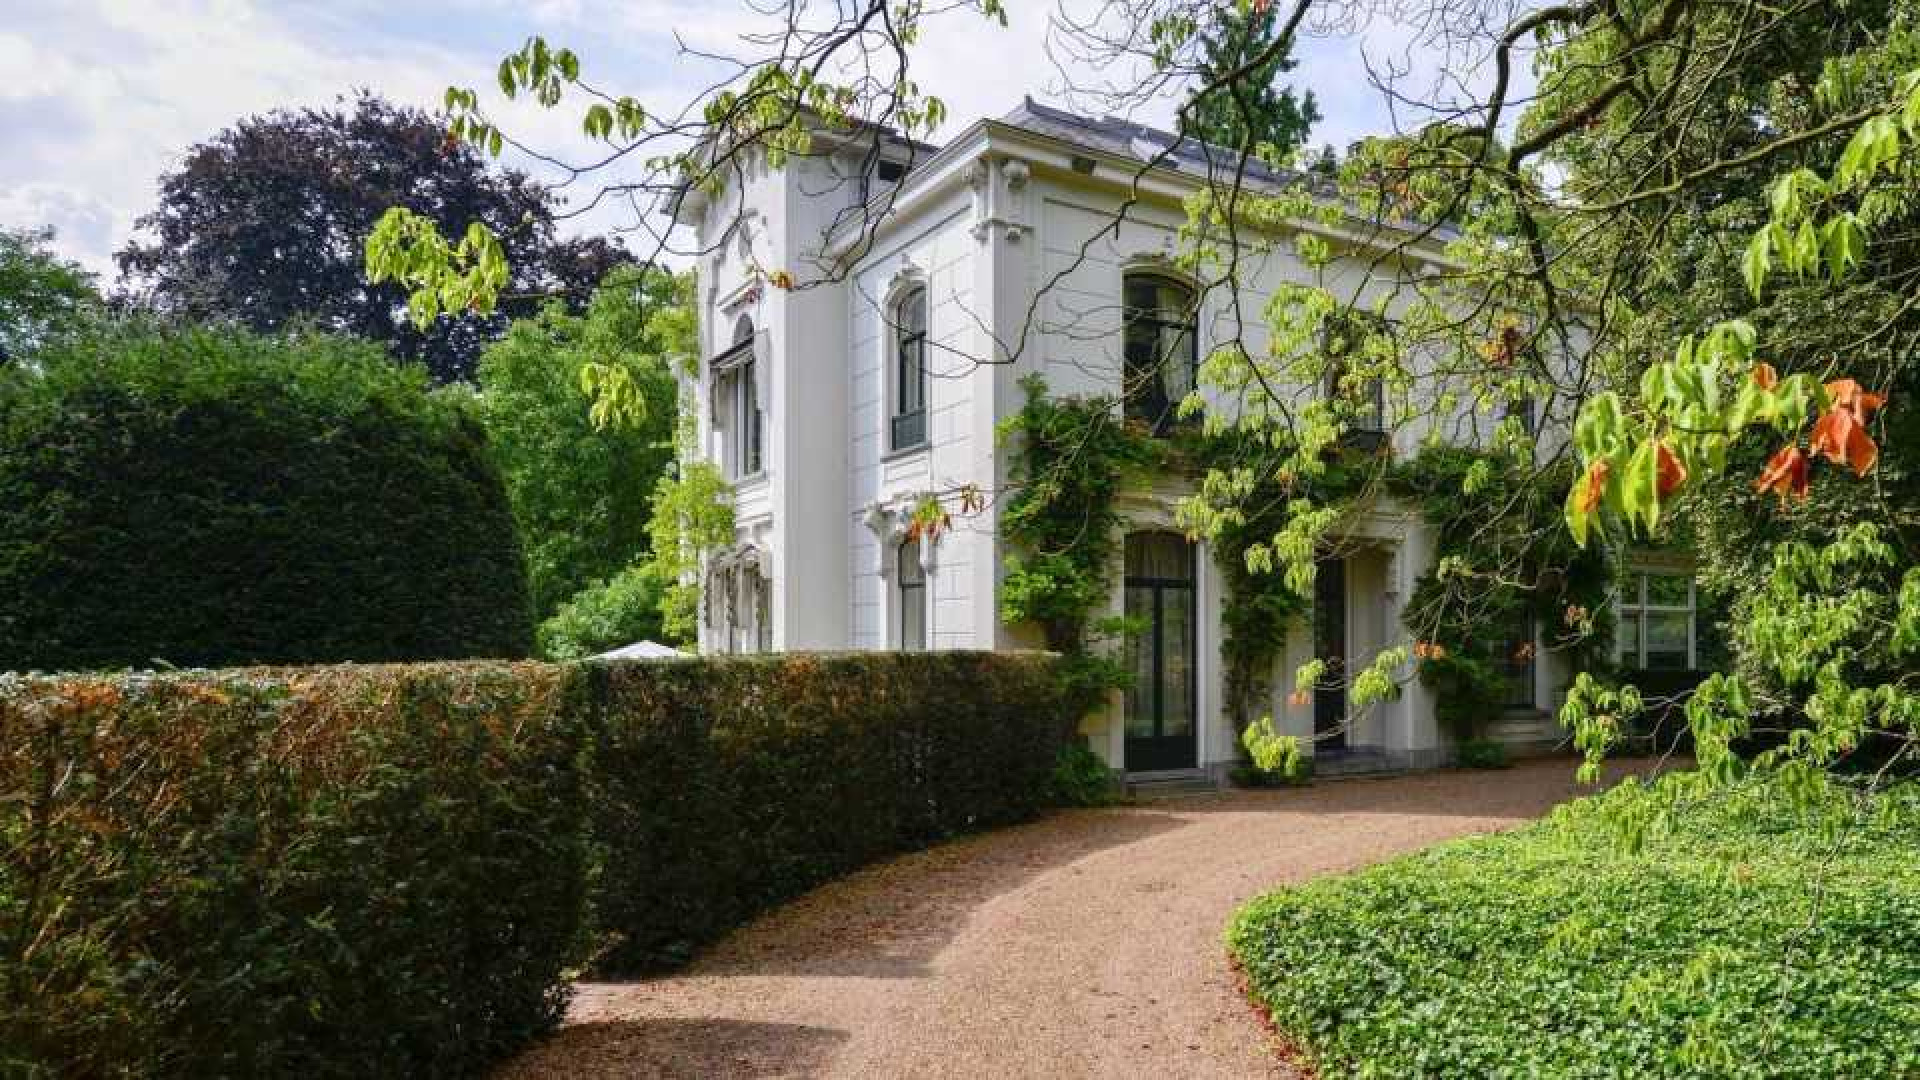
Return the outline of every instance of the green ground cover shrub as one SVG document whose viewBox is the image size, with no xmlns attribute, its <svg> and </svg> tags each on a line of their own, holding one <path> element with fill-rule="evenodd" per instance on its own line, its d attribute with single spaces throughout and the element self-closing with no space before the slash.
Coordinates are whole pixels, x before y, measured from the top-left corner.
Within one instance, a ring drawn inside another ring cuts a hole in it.
<svg viewBox="0 0 1920 1080">
<path fill-rule="evenodd" d="M 1055 657 L 945 652 L 712 658 L 614 664 L 481 663 L 50 677 L 0 676 L 0 1075 L 260 1077 L 472 1076 L 559 1021 L 567 998 L 566 972 L 597 959 L 637 967 L 667 964 L 768 905 L 878 857 L 1031 815 L 1050 801 L 1052 772 L 1075 723 Z"/>
<path fill-rule="evenodd" d="M 377 346 L 324 334 L 266 337 L 230 329 L 174 329 L 110 323 L 37 352 L 34 365 L 0 365 L 0 670 L 72 670 L 127 667 L 434 660 L 527 656 L 533 637 L 526 576 L 503 484 L 471 407 L 456 394 L 432 391 L 423 369 L 397 366 Z"/>
<path fill-rule="evenodd" d="M 0 932 L 0 1075 L 119 1076 L 468 1076 L 558 1021 L 565 1002 L 560 973 L 578 951 L 585 894 L 584 788 L 577 768 L 584 730 L 576 711 L 557 707 L 567 689 L 563 670 L 543 665 L 430 666 L 0 681 Z"/>
<path fill-rule="evenodd" d="M 958 833 L 1027 818 L 1047 803 L 1053 768 L 1078 719 L 1051 656 L 932 651 L 928 653 L 800 654 L 587 666 L 604 711 L 595 739 L 594 832 L 604 851 L 594 906 L 607 946 L 601 963 L 611 970 L 641 970 L 679 963 L 697 946 L 772 904 L 881 856 L 928 845 Z"/>
<path fill-rule="evenodd" d="M 1634 795 L 1632 790 L 1569 804 L 1548 820 L 1513 833 L 1459 841 L 1353 875 L 1318 881 L 1258 898 L 1238 912 L 1228 931 L 1229 949 L 1246 971 L 1251 994 L 1327 1077 L 1910 1076 L 1920 1074 L 1920 790 L 1910 787 L 1872 800 L 1854 822 L 1838 832 L 1764 788 L 1739 790 L 1677 818 L 1673 829 L 1634 850 L 1624 844 L 1603 800 Z"/>
</svg>

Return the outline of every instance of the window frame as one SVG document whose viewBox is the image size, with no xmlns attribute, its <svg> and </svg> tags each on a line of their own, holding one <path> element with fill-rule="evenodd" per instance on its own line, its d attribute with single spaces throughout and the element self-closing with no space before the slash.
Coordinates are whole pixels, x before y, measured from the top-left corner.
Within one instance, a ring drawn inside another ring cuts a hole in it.
<svg viewBox="0 0 1920 1080">
<path fill-rule="evenodd" d="M 1351 366 L 1347 358 L 1357 350 L 1359 341 L 1372 327 L 1385 332 L 1393 328 L 1390 320 L 1370 313 L 1346 311 L 1327 315 L 1321 326 L 1321 347 L 1328 359 L 1322 390 L 1328 401 L 1358 404 L 1357 395 L 1351 395 L 1342 387 Z M 1361 392 L 1368 399 L 1366 410 L 1344 418 L 1348 435 L 1383 436 L 1388 432 L 1384 380 L 1379 376 L 1369 376 Z M 1350 338 L 1338 353 L 1334 349 L 1336 335 L 1344 335 Z"/>
<path fill-rule="evenodd" d="M 1122 329 L 1122 418 L 1148 425 L 1155 436 L 1163 436 L 1187 422 L 1178 416 L 1180 401 L 1166 392 L 1166 367 L 1180 358 L 1158 353 L 1165 331 L 1185 332 L 1188 387 L 1198 387 L 1200 293 L 1192 282 L 1159 268 L 1139 268 L 1123 271 L 1121 287 Z M 1156 304 L 1153 308 L 1137 307 L 1131 298 L 1136 286 L 1150 282 L 1156 289 L 1172 288 L 1185 296 L 1185 305 L 1178 309 Z M 1154 352 L 1151 381 L 1137 377 L 1146 370 L 1134 357 L 1134 338 L 1143 328 L 1150 332 Z M 1144 389 L 1155 385 L 1165 399 L 1157 417 L 1147 415 L 1151 401 L 1145 400 Z"/>
<path fill-rule="evenodd" d="M 1507 691 L 1502 701 L 1502 708 L 1509 711 L 1538 710 L 1537 674 L 1538 654 L 1537 621 L 1532 611 L 1524 610 L 1517 616 L 1518 622 L 1509 628 L 1509 633 L 1500 643 L 1500 652 L 1495 665 L 1497 671 L 1508 682 Z M 1525 660 L 1515 659 L 1523 650 L 1525 654 Z"/>
<path fill-rule="evenodd" d="M 925 652 L 930 648 L 927 612 L 927 574 L 922 560 L 923 542 L 920 537 L 905 537 L 894 548 L 894 574 L 895 596 L 898 607 L 895 621 L 897 627 L 896 640 L 899 651 Z M 917 644 L 908 640 L 909 625 L 917 625 L 919 639 Z M 909 612 L 918 612 L 918 623 L 910 624 Z"/>
<path fill-rule="evenodd" d="M 1629 566 L 1625 573 L 1632 578 L 1634 586 L 1633 598 L 1629 599 L 1616 587 L 1616 626 L 1614 654 L 1616 663 L 1628 671 L 1697 671 L 1698 655 L 1699 600 L 1697 579 L 1691 571 L 1674 567 L 1644 566 Z M 1683 614 L 1687 617 L 1685 661 L 1681 668 L 1651 668 L 1647 667 L 1648 645 L 1647 625 L 1649 615 Z M 1687 598 L 1684 604 L 1649 604 L 1650 580 L 1656 577 L 1683 578 L 1687 584 Z M 1632 657 L 1626 656 L 1624 628 L 1629 617 L 1635 621 L 1635 651 Z"/>
<path fill-rule="evenodd" d="M 890 397 L 888 412 L 888 447 L 890 452 L 901 452 L 925 447 L 929 441 L 929 410 L 931 387 L 927 366 L 930 314 L 929 294 L 925 285 L 916 283 L 904 290 L 889 308 L 889 324 L 892 330 Z M 917 408 L 909 409 L 908 392 L 910 388 L 916 391 Z M 911 305 L 917 308 L 917 321 L 906 317 Z M 909 371 L 909 365 L 918 370 Z"/>
<path fill-rule="evenodd" d="M 710 367 L 710 377 L 720 381 L 719 392 L 724 405 L 724 472 L 733 480 L 751 479 L 761 474 L 764 467 L 764 412 L 758 396 L 756 341 L 757 331 L 751 315 L 742 315 L 736 322 L 733 342 L 715 358 Z"/>
</svg>

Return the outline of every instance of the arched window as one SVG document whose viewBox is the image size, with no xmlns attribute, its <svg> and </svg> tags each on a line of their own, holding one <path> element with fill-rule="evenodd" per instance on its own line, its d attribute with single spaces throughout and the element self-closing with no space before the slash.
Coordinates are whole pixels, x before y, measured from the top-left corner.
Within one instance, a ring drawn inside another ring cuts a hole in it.
<svg viewBox="0 0 1920 1080">
<path fill-rule="evenodd" d="M 762 412 L 759 400 L 754 342 L 755 328 L 751 317 L 743 315 L 736 323 L 732 344 L 713 361 L 711 372 L 718 403 L 715 410 L 727 437 L 726 464 L 729 475 L 737 478 L 753 476 L 762 469 Z"/>
<path fill-rule="evenodd" d="M 924 651 L 927 647 L 926 597 L 926 579 L 921 560 L 921 541 L 917 537 L 905 540 L 897 548 L 896 576 L 899 606 L 900 648 L 906 651 Z"/>
<path fill-rule="evenodd" d="M 1164 433 L 1175 423 L 1177 406 L 1196 386 L 1198 361 L 1195 317 L 1196 299 L 1193 289 L 1181 281 L 1159 274 L 1135 273 L 1126 275 L 1123 282 L 1124 313 L 1124 397 L 1126 418 L 1146 424 L 1157 434 Z"/>
<path fill-rule="evenodd" d="M 926 350 L 928 315 L 927 290 L 916 285 L 900 297 L 893 306 L 890 319 L 894 332 L 893 400 L 890 415 L 890 450 L 901 450 L 925 444 L 927 437 L 928 378 L 926 368 Z"/>
<path fill-rule="evenodd" d="M 1134 772 L 1189 768 L 1197 765 L 1197 756 L 1195 559 L 1193 545 L 1176 532 L 1139 532 L 1126 537 L 1124 555 L 1125 614 L 1142 629 L 1131 637 L 1133 678 L 1125 697 L 1125 768 Z"/>
</svg>

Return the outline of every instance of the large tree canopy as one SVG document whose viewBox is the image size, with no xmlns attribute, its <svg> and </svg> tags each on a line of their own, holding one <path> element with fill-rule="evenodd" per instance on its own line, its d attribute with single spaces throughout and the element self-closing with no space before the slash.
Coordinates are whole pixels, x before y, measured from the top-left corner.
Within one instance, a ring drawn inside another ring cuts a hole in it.
<svg viewBox="0 0 1920 1080">
<path fill-rule="evenodd" d="M 1217 21 L 1199 31 L 1205 60 L 1201 78 L 1195 84 L 1184 133 L 1224 147 L 1253 152 L 1269 147 L 1282 157 L 1304 146 L 1321 113 L 1311 89 L 1299 96 L 1291 86 L 1281 87 L 1279 77 L 1295 68 L 1291 38 L 1281 39 L 1276 9 L 1269 4 L 1247 8 L 1224 6 Z M 1242 78 L 1231 82 L 1225 77 L 1245 66 L 1251 70 Z"/>
<path fill-rule="evenodd" d="M 21 356 L 50 339 L 77 326 L 85 310 L 99 301 L 91 276 L 77 265 L 61 259 L 49 250 L 53 235 L 51 230 L 0 230 L 0 364 Z"/>
<path fill-rule="evenodd" d="M 578 591 L 619 574 L 645 555 L 649 546 L 650 500 L 661 471 L 672 458 L 676 389 L 671 363 L 692 353 L 688 280 L 653 270 L 621 269 L 610 276 L 582 316 L 569 315 L 555 303 L 532 318 L 515 321 L 503 339 L 485 349 L 479 369 L 479 407 L 495 458 L 499 461 L 525 550 L 536 619 L 545 619 Z M 641 401 L 636 423 L 598 426 L 589 416 L 592 399 L 582 386 L 582 369 L 593 364 L 618 364 L 631 378 Z"/>
<path fill-rule="evenodd" d="M 118 262 L 137 298 L 164 312 L 202 319 L 232 319 L 254 330 L 271 331 L 303 318 L 325 329 L 384 342 L 400 358 L 423 362 L 440 382 L 471 378 L 482 346 L 501 335 L 512 316 L 533 314 L 547 298 L 558 297 L 574 310 L 583 309 L 592 289 L 611 268 L 629 260 L 625 250 L 599 238 L 563 239 L 556 235 L 557 204 L 552 195 L 518 172 L 492 167 L 470 147 L 447 138 L 443 121 L 364 93 L 339 108 L 278 111 L 245 119 L 189 150 L 177 169 L 161 178 L 159 206 L 137 222 L 144 234 L 119 253 Z M 446 318 L 423 330 L 406 319 L 404 290 L 367 284 L 360 244 L 388 206 L 406 206 L 453 234 L 479 221 L 498 235 L 513 267 L 498 310 Z"/>
</svg>

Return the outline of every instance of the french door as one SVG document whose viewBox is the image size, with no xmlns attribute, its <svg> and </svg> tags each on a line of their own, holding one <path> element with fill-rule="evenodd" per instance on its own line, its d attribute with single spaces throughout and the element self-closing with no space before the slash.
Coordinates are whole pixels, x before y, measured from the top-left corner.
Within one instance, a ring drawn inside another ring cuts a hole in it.
<svg viewBox="0 0 1920 1080">
<path fill-rule="evenodd" d="M 1345 750 L 1348 745 L 1347 714 L 1347 601 L 1346 562 L 1340 558 L 1327 558 L 1316 561 L 1313 614 L 1315 655 L 1325 666 L 1314 688 L 1315 751 L 1319 753 Z"/>
<path fill-rule="evenodd" d="M 1129 535 L 1125 542 L 1125 612 L 1142 628 L 1133 640 L 1131 661 L 1134 679 L 1125 696 L 1125 769 L 1138 772 L 1194 768 L 1197 764 L 1195 559 L 1193 545 L 1177 533 L 1146 532 Z"/>
</svg>

